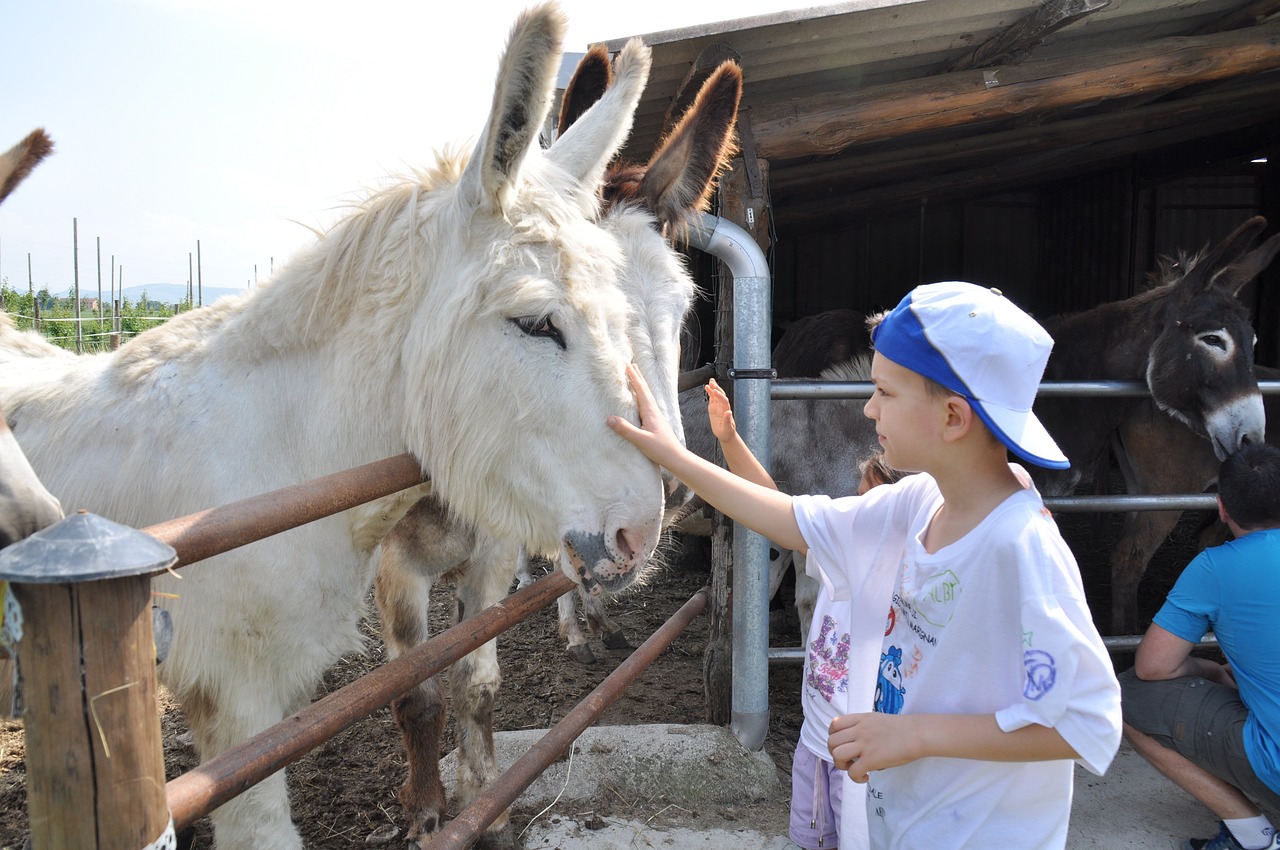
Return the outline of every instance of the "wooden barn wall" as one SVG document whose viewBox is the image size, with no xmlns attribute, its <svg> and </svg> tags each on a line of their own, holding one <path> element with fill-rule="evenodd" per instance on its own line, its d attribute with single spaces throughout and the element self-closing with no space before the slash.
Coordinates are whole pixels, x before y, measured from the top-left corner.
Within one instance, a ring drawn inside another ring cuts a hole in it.
<svg viewBox="0 0 1280 850">
<path fill-rule="evenodd" d="M 1247 154 L 1222 161 L 1161 153 L 1135 158 L 1129 166 L 963 203 L 922 205 L 915 209 L 865 217 L 824 229 L 781 235 L 768 256 L 773 273 L 774 340 L 794 319 L 838 307 L 867 312 L 892 307 L 917 283 L 953 279 L 967 280 L 999 288 L 1038 318 L 1080 310 L 1144 290 L 1159 257 L 1197 251 L 1223 238 L 1253 214 L 1268 217 L 1267 236 L 1280 229 L 1280 145 L 1270 144 L 1266 163 L 1253 163 Z M 1240 295 L 1252 310 L 1258 337 L 1256 361 L 1280 367 L 1280 263 L 1279 259 Z M 696 365 L 713 360 L 716 263 L 700 252 L 691 252 L 690 261 L 704 292 L 686 351 L 685 364 Z"/>
<path fill-rule="evenodd" d="M 1124 298 L 1146 287 L 1157 257 L 1198 250 L 1226 235 L 1252 215 L 1265 214 L 1272 220 L 1268 235 L 1280 224 L 1280 189 L 1275 162 L 1256 166 L 1245 160 L 1209 167 L 1187 176 L 1143 176 L 1143 163 L 965 203 L 927 205 L 915 210 L 859 219 L 829 230 L 785 236 L 776 243 L 771 258 L 774 277 L 774 337 L 796 318 L 830 309 L 851 308 L 866 312 L 891 307 L 918 282 L 965 280 L 997 287 L 1038 318 L 1082 310 L 1107 301 Z M 1280 362 L 1280 264 L 1278 260 L 1253 292 L 1241 295 L 1254 308 L 1259 334 L 1259 362 Z"/>
</svg>

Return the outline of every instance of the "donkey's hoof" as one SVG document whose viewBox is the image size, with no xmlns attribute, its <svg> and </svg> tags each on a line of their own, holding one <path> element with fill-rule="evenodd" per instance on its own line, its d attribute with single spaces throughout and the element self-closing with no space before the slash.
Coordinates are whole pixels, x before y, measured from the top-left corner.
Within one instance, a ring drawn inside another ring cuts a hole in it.
<svg viewBox="0 0 1280 850">
<path fill-rule="evenodd" d="M 437 813 L 420 812 L 413 816 L 404 837 L 405 841 L 405 847 L 414 849 L 427 847 L 430 842 L 442 825 L 442 820 Z"/>
<path fill-rule="evenodd" d="M 567 650 L 572 658 L 582 664 L 591 665 L 595 663 L 596 659 L 593 652 L 588 644 L 570 645 Z"/>
<path fill-rule="evenodd" d="M 602 641 L 606 648 L 615 650 L 630 649 L 634 647 L 621 629 L 603 636 Z"/>
<path fill-rule="evenodd" d="M 521 850 L 523 845 L 518 839 L 512 826 L 509 822 L 500 827 L 491 829 L 483 833 L 474 846 L 478 850 Z"/>
</svg>

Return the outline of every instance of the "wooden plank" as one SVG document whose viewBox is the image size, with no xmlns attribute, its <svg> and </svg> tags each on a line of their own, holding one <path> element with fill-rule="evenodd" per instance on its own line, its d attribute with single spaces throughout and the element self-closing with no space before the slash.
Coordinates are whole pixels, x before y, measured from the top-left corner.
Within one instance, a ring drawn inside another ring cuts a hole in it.
<svg viewBox="0 0 1280 850">
<path fill-rule="evenodd" d="M 822 160 L 773 170 L 771 185 L 775 204 L 783 208 L 813 192 L 815 182 L 837 191 L 858 192 L 875 186 L 933 177 L 977 167 L 994 159 L 1013 159 L 1037 153 L 1099 142 L 1119 137 L 1131 138 L 1172 128 L 1195 127 L 1205 136 L 1227 128 L 1221 123 L 1228 120 L 1231 126 L 1260 123 L 1280 110 L 1280 76 L 1268 75 L 1227 91 L 1213 90 L 1177 100 L 1089 115 L 1042 125 L 1036 124 L 913 146 L 883 144 L 863 154 L 852 152 L 837 160 Z"/>
<path fill-rule="evenodd" d="M 836 186 L 831 192 L 788 205 L 777 203 L 775 211 L 780 231 L 784 232 L 816 221 L 861 216 L 917 205 L 923 197 L 932 202 L 946 202 L 960 197 L 993 194 L 1121 164 L 1137 153 L 1201 138 L 1207 133 L 1203 125 L 1185 124 L 1154 132 L 1113 139 L 1088 145 L 1067 146 L 1016 157 L 997 158 L 982 166 L 923 179 L 854 190 Z M 1226 132 L 1260 123 L 1260 116 L 1236 109 L 1232 116 L 1215 121 L 1214 131 Z"/>
<path fill-rule="evenodd" d="M 946 72 L 955 72 L 992 66 L 1005 62 L 1018 62 L 1048 35 L 1064 27 L 1111 5 L 1111 0 L 1047 0 L 1033 12 L 981 44 L 973 51 L 965 54 L 948 64 Z"/>
<path fill-rule="evenodd" d="M 156 840 L 168 825 L 163 749 L 159 712 L 152 625 L 150 577 L 146 575 L 76 584 L 83 634 L 84 686 L 97 783 L 96 810 L 100 848 L 141 848 Z"/>
<path fill-rule="evenodd" d="M 33 850 L 97 847 L 94 813 L 95 794 L 91 748 L 86 726 L 80 660 L 80 632 L 72 587 L 60 584 L 14 585 L 13 589 L 24 616 L 24 634 L 18 648 L 23 681 L 27 782 L 27 803 Z"/>
<path fill-rule="evenodd" d="M 1167 93 L 1192 85 L 1280 69 L 1280 23 L 1270 23 L 1246 30 L 1191 38 L 1170 38 L 1138 46 L 1060 60 L 1030 62 L 1018 67 L 966 72 L 879 86 L 848 94 L 835 93 L 785 104 L 753 103 L 752 120 L 760 156 L 775 161 L 838 154 L 855 145 L 1000 119 L 1046 116 L 1108 100 Z"/>
<path fill-rule="evenodd" d="M 1259 24 L 1267 18 L 1280 12 L 1280 0 L 1255 0 L 1226 15 L 1198 28 L 1194 34 L 1209 34 Z"/>
</svg>

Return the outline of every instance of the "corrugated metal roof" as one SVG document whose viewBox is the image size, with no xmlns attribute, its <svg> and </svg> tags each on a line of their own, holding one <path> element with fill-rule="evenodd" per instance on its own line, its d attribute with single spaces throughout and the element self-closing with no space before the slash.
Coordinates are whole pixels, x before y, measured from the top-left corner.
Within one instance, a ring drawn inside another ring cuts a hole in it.
<svg viewBox="0 0 1280 850">
<path fill-rule="evenodd" d="M 639 36 L 653 49 L 653 69 L 627 149 L 632 158 L 644 159 L 720 58 L 736 58 L 745 73 L 741 137 L 769 162 L 775 214 L 782 224 L 816 221 L 826 213 L 844 215 L 917 203 L 920 195 L 963 197 L 1017 188 L 1027 182 L 1107 167 L 1139 151 L 1227 132 L 1275 125 L 1280 116 L 1280 0 L 858 0 Z M 1036 14 L 1065 14 L 1067 23 L 1018 46 L 1014 37 Z M 995 47 L 995 57 L 966 68 L 978 49 L 1003 37 L 1016 44 Z M 605 42 L 615 52 L 628 39 Z"/>
</svg>

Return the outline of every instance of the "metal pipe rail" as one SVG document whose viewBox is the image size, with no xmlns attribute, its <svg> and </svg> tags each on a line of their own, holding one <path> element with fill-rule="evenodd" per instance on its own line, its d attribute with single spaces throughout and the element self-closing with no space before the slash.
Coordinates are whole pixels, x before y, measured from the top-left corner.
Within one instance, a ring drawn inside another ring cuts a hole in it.
<svg viewBox="0 0 1280 850">
<path fill-rule="evenodd" d="M 1215 510 L 1217 506 L 1216 496 L 1209 494 L 1187 494 L 1183 495 L 1148 495 L 1072 496 L 1044 498 L 1044 505 L 1052 511 L 1061 512 Z M 869 382 L 804 381 L 783 381 L 772 383 L 771 394 L 772 399 L 820 399 L 869 398 L 875 387 Z M 1096 381 L 1049 381 L 1041 383 L 1038 394 L 1047 397 L 1140 397 L 1150 395 L 1144 382 Z M 804 663 L 804 647 L 769 647 L 768 660 L 770 665 Z M 1104 643 L 1111 652 L 1134 651 L 1141 641 L 1142 635 L 1103 636 Z M 1258 381 L 1259 390 L 1265 395 L 1280 394 L 1280 381 Z M 1196 646 L 1203 649 L 1218 648 L 1216 638 L 1210 634 Z"/>
<path fill-rule="evenodd" d="M 705 588 L 696 593 L 652 635 L 561 720 L 427 844 L 427 850 L 459 850 L 468 846 L 530 786 L 545 769 L 558 759 L 572 744 L 657 658 L 707 605 L 708 593 Z"/>
<path fill-rule="evenodd" d="M 770 396 L 775 399 L 842 398 L 869 398 L 875 386 L 869 382 L 801 381 L 786 380 L 773 382 Z M 1047 381 L 1040 384 L 1037 396 L 1052 397 L 1077 396 L 1082 397 L 1140 397 L 1150 395 L 1146 383 L 1134 381 Z M 1258 381 L 1259 390 L 1265 395 L 1280 394 L 1280 381 Z"/>
<path fill-rule="evenodd" d="M 805 647 L 770 647 L 768 657 L 770 666 L 796 664 L 803 664 L 805 660 Z M 1103 636 L 1102 640 L 1109 652 L 1135 651 L 1142 639 L 1142 635 L 1125 635 L 1123 636 Z M 1200 649 L 1218 649 L 1218 643 L 1214 635 L 1208 634 L 1195 646 Z"/>
<path fill-rule="evenodd" d="M 562 571 L 555 571 L 386 663 L 352 683 L 320 699 L 259 734 L 166 783 L 167 802 L 176 829 L 182 829 L 387 704 L 493 638 L 542 609 L 576 586 Z"/>
</svg>

